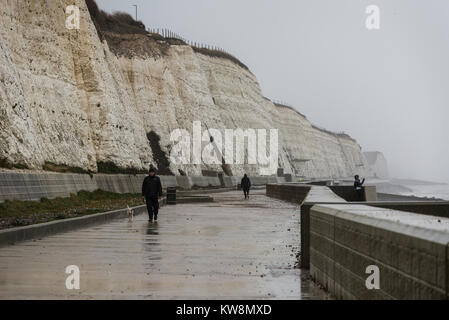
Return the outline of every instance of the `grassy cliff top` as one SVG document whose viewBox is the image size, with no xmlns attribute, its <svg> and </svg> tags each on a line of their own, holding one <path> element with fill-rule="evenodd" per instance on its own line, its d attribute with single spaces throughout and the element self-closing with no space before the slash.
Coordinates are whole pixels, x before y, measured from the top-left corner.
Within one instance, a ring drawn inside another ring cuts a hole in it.
<svg viewBox="0 0 449 320">
<path fill-rule="evenodd" d="M 174 38 L 167 38 L 155 33 L 151 33 L 146 30 L 145 24 L 140 21 L 136 21 L 131 15 L 121 12 L 115 12 L 110 14 L 100 9 L 95 0 L 86 0 L 87 7 L 97 30 L 100 39 L 107 41 L 113 51 L 118 54 L 128 56 L 132 56 L 133 54 L 145 52 L 152 57 L 165 53 L 167 48 L 159 42 L 165 42 L 166 45 L 190 45 L 182 40 Z M 194 51 L 208 56 L 226 59 L 231 61 L 243 68 L 249 71 L 249 68 L 237 58 L 230 54 L 219 50 L 215 50 L 191 46 Z"/>
</svg>

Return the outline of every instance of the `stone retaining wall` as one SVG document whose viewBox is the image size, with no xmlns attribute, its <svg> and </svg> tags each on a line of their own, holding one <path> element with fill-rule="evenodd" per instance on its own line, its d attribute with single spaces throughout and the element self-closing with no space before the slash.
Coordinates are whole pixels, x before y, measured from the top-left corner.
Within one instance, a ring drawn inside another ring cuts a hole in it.
<svg viewBox="0 0 449 320">
<path fill-rule="evenodd" d="M 301 253 L 300 262 L 302 268 L 310 268 L 311 275 L 316 281 L 324 286 L 339 299 L 447 299 L 449 284 L 449 202 L 379 202 L 373 201 L 362 204 L 347 202 L 344 198 L 351 199 L 352 186 L 338 186 L 336 194 L 330 188 L 323 186 L 310 186 L 298 184 L 267 184 L 267 196 L 301 204 Z M 379 267 L 380 273 L 380 290 L 368 290 L 365 283 L 368 276 L 366 268 L 372 265 Z M 367 198 L 372 199 L 377 190 L 373 187 L 367 187 Z"/>
<path fill-rule="evenodd" d="M 310 212 L 310 270 L 312 277 L 339 299 L 448 299 L 449 263 L 448 257 L 449 249 L 449 233 L 436 223 L 430 224 L 428 216 L 382 209 L 359 205 L 314 205 Z M 380 273 L 380 290 L 368 290 L 365 284 L 367 277 L 366 268 L 371 265 L 379 267 Z M 420 226 L 425 224 L 426 228 Z"/>
<path fill-rule="evenodd" d="M 91 176 L 87 174 L 57 173 L 28 173 L 0 172 L 0 202 L 7 200 L 38 200 L 45 198 L 67 197 L 82 190 L 89 191 L 94 191 L 98 189 L 116 193 L 141 193 L 142 182 L 146 175 L 142 174 L 136 175 L 123 175 L 119 174 L 115 175 L 97 174 Z M 164 188 L 169 187 L 177 187 L 188 190 L 196 188 L 204 188 L 235 187 L 240 183 L 241 177 L 224 177 L 224 186 L 218 177 L 202 176 L 161 176 L 161 181 Z M 282 177 L 250 177 L 254 186 L 275 182 L 282 182 L 286 179 Z"/>
<path fill-rule="evenodd" d="M 27 174 L 23 173 L 0 173 L 0 202 L 7 200 L 37 200 L 44 198 L 68 197 L 71 193 L 75 193 L 81 190 L 92 191 L 99 189 L 96 181 L 88 175 L 76 174 L 65 174 L 43 173 L 36 174 L 34 173 Z"/>
<path fill-rule="evenodd" d="M 301 184 L 267 184 L 266 194 L 267 196 L 295 203 L 300 204 L 305 200 L 308 194 L 312 187 L 307 185 Z"/>
<path fill-rule="evenodd" d="M 415 213 L 437 217 L 442 217 L 449 218 L 449 202 L 436 201 L 416 202 L 410 201 L 412 202 L 365 202 L 364 205 L 375 207 L 392 209 L 411 213 Z M 313 197 L 308 197 L 301 206 L 301 255 L 300 264 L 301 268 L 309 269 L 310 267 L 309 260 L 310 262 L 310 211 L 313 206 L 317 204 L 330 205 L 335 204 L 342 205 L 340 204 L 352 205 L 359 204 L 359 202 L 345 202 L 341 200 L 337 201 L 325 201 L 323 196 L 320 196 L 323 200 L 319 201 L 310 201 Z"/>
</svg>

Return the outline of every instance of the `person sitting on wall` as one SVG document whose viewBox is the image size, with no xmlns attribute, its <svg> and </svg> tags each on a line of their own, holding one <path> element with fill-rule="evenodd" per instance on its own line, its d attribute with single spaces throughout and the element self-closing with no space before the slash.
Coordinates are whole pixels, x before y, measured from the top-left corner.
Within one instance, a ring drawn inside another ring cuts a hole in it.
<svg viewBox="0 0 449 320">
<path fill-rule="evenodd" d="M 245 174 L 241 181 L 241 186 L 243 190 L 245 198 L 245 199 L 249 199 L 249 193 L 251 186 L 251 182 L 247 175 L 248 174 Z"/>
<path fill-rule="evenodd" d="M 357 200 L 360 201 L 364 201 L 363 189 L 363 185 L 365 181 L 365 177 L 361 182 L 359 175 L 356 175 L 355 178 L 354 184 L 354 188 L 356 192 L 357 196 Z"/>
<path fill-rule="evenodd" d="M 144 179 L 142 187 L 142 198 L 143 202 L 146 202 L 148 212 L 149 216 L 149 222 L 153 222 L 153 215 L 155 223 L 158 218 L 159 205 L 159 201 L 162 197 L 162 187 L 160 177 L 156 176 L 154 168 L 149 168 L 149 175 Z"/>
</svg>

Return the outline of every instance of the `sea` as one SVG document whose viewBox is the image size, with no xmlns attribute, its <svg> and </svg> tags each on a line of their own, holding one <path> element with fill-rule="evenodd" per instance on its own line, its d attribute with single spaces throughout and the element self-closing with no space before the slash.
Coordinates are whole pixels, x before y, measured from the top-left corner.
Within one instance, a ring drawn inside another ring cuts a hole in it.
<svg viewBox="0 0 449 320">
<path fill-rule="evenodd" d="M 423 198 L 436 199 L 446 200 L 449 201 L 449 184 L 423 181 L 416 180 L 400 179 L 393 179 L 389 180 L 383 180 L 373 181 L 368 184 L 374 184 L 377 188 L 377 192 L 381 193 L 385 193 L 398 195 L 405 196 L 411 196 Z"/>
</svg>

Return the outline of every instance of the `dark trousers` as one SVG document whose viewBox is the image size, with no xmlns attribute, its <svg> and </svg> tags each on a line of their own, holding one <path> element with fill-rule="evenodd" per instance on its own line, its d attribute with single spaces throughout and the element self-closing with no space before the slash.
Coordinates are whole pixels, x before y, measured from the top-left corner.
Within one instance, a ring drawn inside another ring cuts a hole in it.
<svg viewBox="0 0 449 320">
<path fill-rule="evenodd" d="M 153 220 L 153 214 L 155 218 L 157 218 L 159 209 L 159 203 L 158 198 L 146 198 L 147 211 L 148 211 L 149 216 L 149 220 Z"/>
<path fill-rule="evenodd" d="M 243 189 L 244 194 L 245 198 L 245 199 L 249 197 L 249 194 L 250 190 L 248 187 L 247 189 Z"/>
<path fill-rule="evenodd" d="M 356 190 L 356 193 L 357 201 L 364 202 L 365 200 L 364 194 L 364 190 L 362 189 L 358 190 Z"/>
</svg>

